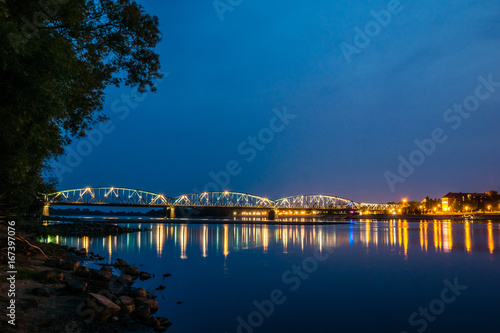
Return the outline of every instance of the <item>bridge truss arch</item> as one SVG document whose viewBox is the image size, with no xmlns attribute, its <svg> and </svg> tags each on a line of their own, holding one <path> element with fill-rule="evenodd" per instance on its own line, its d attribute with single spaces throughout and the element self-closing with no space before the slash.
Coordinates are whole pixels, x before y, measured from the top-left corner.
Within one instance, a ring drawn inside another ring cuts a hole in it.
<svg viewBox="0 0 500 333">
<path fill-rule="evenodd" d="M 173 202 L 172 198 L 156 193 L 135 189 L 116 187 L 86 187 L 86 188 L 66 190 L 44 195 L 44 200 L 46 205 L 100 205 L 123 206 L 171 206 Z"/>
<path fill-rule="evenodd" d="M 357 203 L 357 207 L 361 210 L 378 211 L 391 210 L 395 210 L 400 208 L 400 205 L 396 204 L 386 204 L 368 203 Z"/>
<path fill-rule="evenodd" d="M 245 193 L 224 191 L 222 192 L 206 192 L 187 194 L 174 198 L 174 202 L 173 205 L 177 207 L 228 207 L 239 208 L 237 207 L 246 208 L 274 208 L 274 202 L 266 198 Z"/>
<path fill-rule="evenodd" d="M 361 203 L 340 197 L 324 195 L 299 195 L 273 200 L 263 197 L 245 193 L 225 191 L 192 193 L 183 195 L 173 198 L 161 194 L 135 189 L 116 187 L 87 187 L 85 188 L 66 190 L 44 195 L 43 200 L 46 208 L 53 205 L 90 205 L 163 207 L 171 209 L 175 207 L 216 207 L 269 209 L 274 210 L 289 209 L 324 210 L 336 210 L 375 211 L 394 210 L 400 208 L 398 204 L 387 204 Z"/>
<path fill-rule="evenodd" d="M 275 208 L 294 209 L 339 209 L 354 208 L 357 204 L 351 200 L 339 197 L 323 195 L 298 195 L 279 199 L 274 201 Z"/>
</svg>

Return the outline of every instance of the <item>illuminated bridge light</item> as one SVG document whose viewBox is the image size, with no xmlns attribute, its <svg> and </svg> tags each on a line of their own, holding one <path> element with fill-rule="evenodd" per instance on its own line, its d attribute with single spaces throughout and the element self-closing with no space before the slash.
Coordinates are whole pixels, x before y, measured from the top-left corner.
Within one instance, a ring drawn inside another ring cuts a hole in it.
<svg viewBox="0 0 500 333">
<path fill-rule="evenodd" d="M 251 210 L 258 208 L 276 208 L 286 209 L 286 211 L 278 212 L 278 215 L 305 215 L 307 210 L 314 208 L 313 214 L 317 214 L 326 209 L 336 209 L 341 211 L 347 208 L 351 211 L 363 209 L 367 211 L 388 210 L 394 210 L 401 208 L 397 205 L 381 204 L 362 204 L 338 197 L 319 195 L 300 195 L 275 200 L 250 194 L 226 191 L 222 192 L 211 192 L 195 193 L 171 198 L 164 195 L 135 189 L 108 187 L 87 187 L 79 189 L 66 190 L 44 195 L 41 199 L 48 206 L 79 204 L 96 205 L 137 205 L 165 207 L 226 207 L 230 208 L 245 207 Z M 268 214 L 260 212 L 255 214 L 246 212 L 250 215 L 262 216 Z M 90 193 L 91 200 L 84 195 Z M 115 194 L 112 200 L 110 193 Z"/>
</svg>

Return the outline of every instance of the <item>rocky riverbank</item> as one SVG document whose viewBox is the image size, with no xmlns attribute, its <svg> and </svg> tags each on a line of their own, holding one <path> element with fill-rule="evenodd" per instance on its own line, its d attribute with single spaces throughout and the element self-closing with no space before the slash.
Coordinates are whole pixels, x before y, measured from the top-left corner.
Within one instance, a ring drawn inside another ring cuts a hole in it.
<svg viewBox="0 0 500 333">
<path fill-rule="evenodd" d="M 75 249 L 63 245 L 38 243 L 30 238 L 29 243 L 40 248 L 44 253 L 21 241 L 16 241 L 16 292 L 15 299 L 16 327 L 8 324 L 9 317 L 3 315 L 0 321 L 2 332 L 62 332 L 66 333 L 93 332 L 164 332 L 171 324 L 167 318 L 154 316 L 158 309 L 155 293 L 133 286 L 137 279 L 144 280 L 150 278 L 150 274 L 140 271 L 120 258 L 111 266 L 100 264 L 100 269 L 93 269 L 85 266 L 90 260 L 96 267 L 103 258 L 99 254 L 87 253 L 86 249 Z M 6 254 L 3 250 L 7 233 L 3 225 L 0 226 L 2 250 L 1 255 L 2 270 L 6 271 Z M 10 301 L 7 297 L 9 285 L 4 283 L 0 285 L 0 300 L 5 309 Z"/>
</svg>

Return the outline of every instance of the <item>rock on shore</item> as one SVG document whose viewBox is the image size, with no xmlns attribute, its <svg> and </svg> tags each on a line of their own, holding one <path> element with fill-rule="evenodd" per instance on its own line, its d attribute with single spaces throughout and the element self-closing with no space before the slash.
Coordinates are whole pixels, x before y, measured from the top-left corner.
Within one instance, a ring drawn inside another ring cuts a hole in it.
<svg viewBox="0 0 500 333">
<path fill-rule="evenodd" d="M 104 321 L 114 314 L 121 310 L 120 306 L 110 300 L 106 297 L 102 295 L 93 293 L 89 293 L 86 298 L 85 301 L 86 306 L 95 313 L 96 318 L 101 321 Z"/>
<path fill-rule="evenodd" d="M 123 272 L 120 276 L 113 275 L 113 267 L 105 265 L 98 269 L 90 269 L 82 264 L 82 260 L 87 257 L 87 250 L 42 243 L 31 240 L 33 244 L 40 247 L 51 259 L 45 259 L 38 251 L 34 254 L 31 249 L 21 244 L 16 246 L 19 272 L 24 272 L 17 282 L 16 304 L 18 308 L 18 316 L 16 331 L 9 328 L 1 319 L 2 332 L 22 331 L 27 332 L 117 332 L 138 331 L 164 331 L 172 324 L 167 318 L 151 316 L 158 311 L 158 303 L 152 294 L 148 294 L 144 288 L 132 288 L 133 283 L 139 278 L 139 272 L 136 267 L 121 260 L 114 265 Z M 0 291 L 5 292 L 1 284 Z"/>
</svg>

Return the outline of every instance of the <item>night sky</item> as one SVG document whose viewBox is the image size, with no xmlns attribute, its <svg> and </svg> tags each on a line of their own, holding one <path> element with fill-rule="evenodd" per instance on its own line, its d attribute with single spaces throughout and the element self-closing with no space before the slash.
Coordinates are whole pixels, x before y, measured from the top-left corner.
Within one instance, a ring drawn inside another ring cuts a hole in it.
<svg viewBox="0 0 500 333">
<path fill-rule="evenodd" d="M 60 190 L 90 186 L 117 186 L 143 189 L 171 196 L 207 190 L 230 190 L 277 198 L 299 194 L 328 194 L 366 202 L 400 201 L 402 197 L 421 201 L 425 196 L 440 197 L 449 192 L 481 192 L 500 189 L 499 165 L 500 131 L 500 2 L 461 0 L 453 1 L 388 1 L 306 1 L 220 0 L 216 11 L 213 1 L 140 1 L 148 12 L 158 16 L 163 39 L 157 50 L 161 57 L 162 72 L 169 73 L 157 84 L 158 92 L 140 96 L 128 87 L 108 88 L 104 111 L 112 120 L 106 127 L 97 129 L 92 138 L 74 142 L 69 148 L 70 156 L 61 158 L 57 167 Z M 219 175 L 219 186 L 210 173 Z M 420 149 L 415 140 L 424 142 Z M 228 166 L 233 175 L 226 174 Z"/>
</svg>

